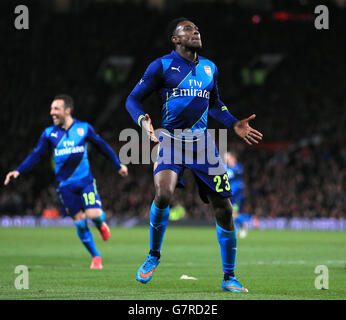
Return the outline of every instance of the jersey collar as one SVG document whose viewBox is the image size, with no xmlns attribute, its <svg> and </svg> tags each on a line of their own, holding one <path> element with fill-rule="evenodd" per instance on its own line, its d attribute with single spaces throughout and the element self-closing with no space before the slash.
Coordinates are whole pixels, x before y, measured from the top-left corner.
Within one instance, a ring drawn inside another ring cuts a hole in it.
<svg viewBox="0 0 346 320">
<path fill-rule="evenodd" d="M 65 129 L 59 126 L 55 125 L 55 127 L 63 131 L 67 131 L 66 132 L 70 130 L 77 121 L 74 117 L 73 119 L 73 122 L 71 124 L 69 128 Z"/>
<path fill-rule="evenodd" d="M 174 50 L 170 53 L 176 58 L 182 60 L 188 64 L 195 66 L 198 65 L 199 61 L 199 56 L 197 53 L 197 62 L 193 62 L 190 60 L 185 58 L 178 53 Z"/>
</svg>

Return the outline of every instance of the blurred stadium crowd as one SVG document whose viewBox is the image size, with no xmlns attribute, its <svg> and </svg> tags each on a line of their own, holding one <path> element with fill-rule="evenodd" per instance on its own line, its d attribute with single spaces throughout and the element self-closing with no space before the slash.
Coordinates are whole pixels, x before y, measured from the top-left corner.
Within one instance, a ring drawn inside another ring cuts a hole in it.
<svg viewBox="0 0 346 320">
<path fill-rule="evenodd" d="M 271 12 L 283 10 L 306 13 L 313 12 L 313 7 L 296 5 L 291 0 L 289 8 L 279 1 L 269 11 L 257 11 L 219 2 L 192 4 L 181 3 L 174 11 L 162 11 L 146 6 L 144 2 L 123 4 L 91 3 L 70 13 L 56 13 L 47 9 L 40 1 L 30 3 L 30 30 L 16 30 L 13 26 L 13 2 L 5 1 L 0 4 L 0 30 L 4 45 L 0 55 L 1 126 L 2 130 L 0 168 L 2 180 L 8 171 L 16 168 L 32 150 L 44 128 L 50 124 L 49 108 L 52 97 L 59 93 L 71 94 L 75 100 L 75 117 L 91 123 L 99 134 L 118 152 L 121 146 L 118 138 L 122 128 L 136 128 L 125 108 L 125 99 L 150 62 L 170 51 L 165 32 L 167 22 L 178 15 L 188 17 L 199 26 L 204 47 L 202 54 L 215 62 L 219 70 L 219 86 L 221 97 L 233 115 L 242 118 L 257 113 L 253 126 L 264 134 L 264 141 L 257 147 L 247 147 L 230 131 L 228 137 L 229 149 L 236 151 L 244 168 L 246 191 L 245 211 L 261 217 L 345 217 L 346 150 L 344 129 L 346 125 L 345 76 L 345 42 L 342 30 L 345 26 L 345 10 L 330 5 L 331 30 L 316 31 L 312 20 L 300 21 L 275 21 Z M 92 170 L 97 180 L 104 208 L 109 216 L 134 217 L 147 217 L 154 192 L 151 165 L 129 165 L 129 177 L 123 180 L 103 156 L 92 150 L 89 154 Z M 54 175 L 50 161 L 45 161 L 7 187 L 1 187 L 0 200 L 0 215 L 41 215 L 44 209 L 57 206 Z M 183 206 L 188 217 L 203 218 L 210 214 L 199 198 L 197 188 L 190 173 L 186 172 L 185 181 L 188 192 L 177 190 L 174 202 Z M 115 69 L 108 70 L 104 66 L 109 56 L 124 56 L 133 58 L 134 62 L 128 73 Z M 155 129 L 160 127 L 160 107 L 154 95 L 145 102 L 144 109 L 153 117 Z M 209 128 L 220 128 L 219 124 L 210 118 Z"/>
</svg>

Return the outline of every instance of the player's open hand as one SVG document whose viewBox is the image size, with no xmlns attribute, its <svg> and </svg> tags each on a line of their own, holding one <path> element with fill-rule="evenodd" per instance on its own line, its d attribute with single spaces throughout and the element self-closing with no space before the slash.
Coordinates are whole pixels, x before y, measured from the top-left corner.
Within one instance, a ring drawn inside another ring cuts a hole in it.
<svg viewBox="0 0 346 320">
<path fill-rule="evenodd" d="M 149 115 L 147 114 L 145 114 L 145 118 L 143 119 L 142 124 L 143 127 L 146 131 L 149 137 L 152 142 L 158 143 L 159 141 L 155 135 L 154 133 L 154 129 Z"/>
<path fill-rule="evenodd" d="M 16 178 L 20 175 L 19 171 L 15 171 L 17 170 L 13 171 L 12 171 L 7 174 L 4 183 L 5 186 L 9 184 L 7 183 L 9 183 L 11 178 L 17 179 Z"/>
<path fill-rule="evenodd" d="M 238 121 L 234 126 L 234 130 L 237 134 L 239 136 L 244 140 L 247 144 L 252 145 L 252 143 L 258 144 L 259 141 L 262 140 L 263 134 L 249 126 L 249 121 L 253 120 L 256 116 L 255 114 L 254 114 L 249 117 L 245 119 Z"/>
<path fill-rule="evenodd" d="M 118 172 L 119 174 L 119 175 L 123 177 L 127 177 L 128 175 L 128 169 L 126 165 L 121 164 L 121 170 L 120 168 Z"/>
</svg>

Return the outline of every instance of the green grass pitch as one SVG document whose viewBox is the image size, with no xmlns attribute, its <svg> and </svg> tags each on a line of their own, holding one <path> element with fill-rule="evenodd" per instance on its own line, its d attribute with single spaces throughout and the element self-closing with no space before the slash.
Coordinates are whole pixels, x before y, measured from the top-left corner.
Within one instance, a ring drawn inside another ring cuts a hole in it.
<svg viewBox="0 0 346 320">
<path fill-rule="evenodd" d="M 96 229 L 91 227 L 97 247 L 103 256 L 104 270 L 89 270 L 91 258 L 80 242 L 73 228 L 0 228 L 0 299 L 14 300 L 19 299 L 65 299 L 162 300 L 226 300 L 248 299 L 253 300 L 309 300 L 346 299 L 346 249 L 346 238 L 344 232 L 301 231 L 270 231 L 250 230 L 247 238 L 238 240 L 238 249 L 236 274 L 242 284 L 249 289 L 249 293 L 231 293 L 220 290 L 222 275 L 220 252 L 214 227 L 184 227 L 168 226 L 163 247 L 161 262 L 150 282 L 146 284 L 138 283 L 135 278 L 137 269 L 144 261 L 148 252 L 149 229 L 145 227 L 124 228 L 112 227 L 112 238 L 105 243 L 101 240 Z M 16 290 L 14 283 L 17 276 L 14 271 L 17 265 L 26 265 L 29 269 L 29 289 Z M 328 290 L 319 290 L 315 288 L 315 269 L 318 264 L 328 266 L 329 286 Z M 197 278 L 197 280 L 179 280 L 183 274 Z"/>
</svg>

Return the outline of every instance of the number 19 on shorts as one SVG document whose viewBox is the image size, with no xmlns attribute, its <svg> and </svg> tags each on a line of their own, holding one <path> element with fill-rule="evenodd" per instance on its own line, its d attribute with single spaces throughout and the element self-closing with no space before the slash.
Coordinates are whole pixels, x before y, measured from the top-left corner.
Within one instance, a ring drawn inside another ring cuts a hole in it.
<svg viewBox="0 0 346 320">
<path fill-rule="evenodd" d="M 87 193 L 83 193 L 83 196 L 84 202 L 86 206 L 90 205 L 94 205 L 96 200 L 95 194 L 94 192 L 91 192 Z"/>
</svg>

